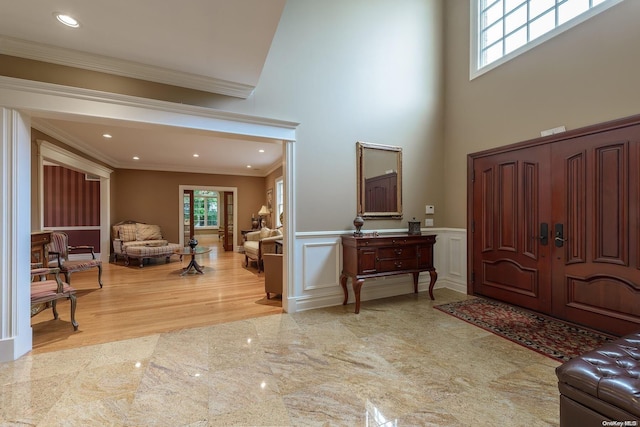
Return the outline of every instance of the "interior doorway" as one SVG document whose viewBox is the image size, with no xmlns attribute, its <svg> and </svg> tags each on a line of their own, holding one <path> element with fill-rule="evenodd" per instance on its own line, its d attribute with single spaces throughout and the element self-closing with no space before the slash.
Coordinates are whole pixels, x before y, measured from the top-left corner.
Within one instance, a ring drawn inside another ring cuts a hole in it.
<svg viewBox="0 0 640 427">
<path fill-rule="evenodd" d="M 237 215 L 237 205 L 232 201 L 237 200 L 238 189 L 234 187 L 202 186 L 190 185 L 179 185 L 179 193 L 181 212 L 179 220 L 180 242 L 184 246 L 193 235 L 197 238 L 198 234 L 216 235 L 223 240 L 224 249 L 233 251 L 237 250 L 237 232 L 234 226 Z M 228 241 L 229 245 L 225 245 Z"/>
</svg>

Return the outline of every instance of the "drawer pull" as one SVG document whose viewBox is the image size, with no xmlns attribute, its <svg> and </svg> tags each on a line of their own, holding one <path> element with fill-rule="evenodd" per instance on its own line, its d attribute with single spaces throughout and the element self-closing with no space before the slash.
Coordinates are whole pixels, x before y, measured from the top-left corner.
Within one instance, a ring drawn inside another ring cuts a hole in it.
<svg viewBox="0 0 640 427">
<path fill-rule="evenodd" d="M 402 262 L 396 262 L 395 265 L 396 268 L 402 268 Z"/>
<path fill-rule="evenodd" d="M 394 251 L 396 255 L 401 255 L 403 251 L 402 249 L 395 249 Z"/>
</svg>

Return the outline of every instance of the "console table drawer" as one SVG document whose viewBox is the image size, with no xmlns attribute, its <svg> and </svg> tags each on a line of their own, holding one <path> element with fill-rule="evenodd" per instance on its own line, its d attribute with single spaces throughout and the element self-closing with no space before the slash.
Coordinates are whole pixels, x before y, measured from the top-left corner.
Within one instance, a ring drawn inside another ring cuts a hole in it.
<svg viewBox="0 0 640 427">
<path fill-rule="evenodd" d="M 377 270 L 379 273 L 386 272 L 406 270 L 411 270 L 416 269 L 417 265 L 417 261 L 414 257 L 414 259 L 386 259 L 378 261 Z"/>
<path fill-rule="evenodd" d="M 404 246 L 388 247 L 382 247 L 378 249 L 378 258 L 382 260 L 383 259 L 403 259 L 416 258 L 416 246 Z"/>
</svg>

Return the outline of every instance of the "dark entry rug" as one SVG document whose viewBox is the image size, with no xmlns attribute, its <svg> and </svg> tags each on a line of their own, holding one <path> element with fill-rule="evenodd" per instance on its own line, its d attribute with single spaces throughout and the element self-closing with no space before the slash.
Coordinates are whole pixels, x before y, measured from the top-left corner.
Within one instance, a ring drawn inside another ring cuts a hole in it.
<svg viewBox="0 0 640 427">
<path fill-rule="evenodd" d="M 615 337 L 567 323 L 522 308 L 483 298 L 472 299 L 435 306 L 434 308 L 458 318 L 558 361 L 563 362 L 600 346 L 605 342 L 613 340 Z"/>
</svg>

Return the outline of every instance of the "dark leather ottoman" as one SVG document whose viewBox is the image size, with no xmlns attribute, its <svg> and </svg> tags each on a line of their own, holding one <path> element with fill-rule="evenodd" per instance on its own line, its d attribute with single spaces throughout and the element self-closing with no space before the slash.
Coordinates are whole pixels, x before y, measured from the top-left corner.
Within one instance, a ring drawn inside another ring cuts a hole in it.
<svg viewBox="0 0 640 427">
<path fill-rule="evenodd" d="M 617 426 L 640 426 L 640 331 L 615 340 L 580 356 L 576 357 L 556 368 L 556 372 L 560 394 L 560 427 Z"/>
</svg>

